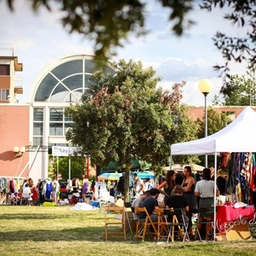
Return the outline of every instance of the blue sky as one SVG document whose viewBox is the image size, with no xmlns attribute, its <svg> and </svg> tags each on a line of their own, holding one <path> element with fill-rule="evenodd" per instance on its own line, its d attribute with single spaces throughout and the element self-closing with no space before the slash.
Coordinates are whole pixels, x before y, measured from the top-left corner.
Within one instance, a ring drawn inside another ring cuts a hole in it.
<svg viewBox="0 0 256 256">
<path fill-rule="evenodd" d="M 152 66 L 157 72 L 156 74 L 163 78 L 159 85 L 166 89 L 170 88 L 174 82 L 187 81 L 183 91 L 183 98 L 182 102 L 190 105 L 199 106 L 204 105 L 204 99 L 202 94 L 198 88 L 199 81 L 206 78 L 211 80 L 214 86 L 213 91 L 207 96 L 210 105 L 214 95 L 219 93 L 221 86 L 221 78 L 218 77 L 218 73 L 213 70 L 212 66 L 216 64 L 224 64 L 219 51 L 214 47 L 212 39 L 217 30 L 238 36 L 242 28 L 231 28 L 228 22 L 224 21 L 223 17 L 223 10 L 217 9 L 210 13 L 197 9 L 191 13 L 189 18 L 195 21 L 196 25 L 186 31 L 181 38 L 177 38 L 171 31 L 171 24 L 168 20 L 168 14 L 167 10 L 163 9 L 157 1 L 149 1 L 147 13 L 146 26 L 150 33 L 146 36 L 139 38 L 131 35 L 128 42 L 125 42 L 124 47 L 117 49 L 117 55 L 110 60 L 114 61 L 121 59 L 142 61 L 145 67 Z M 23 82 L 24 94 L 17 96 L 21 104 L 29 101 L 32 88 L 35 83 L 46 67 L 59 59 L 72 54 L 93 54 L 93 44 L 87 39 L 80 35 L 74 34 L 68 34 L 62 26 L 59 20 L 60 12 L 51 12 L 41 9 L 37 14 L 33 13 L 26 0 L 14 1 L 15 12 L 11 13 L 6 5 L 6 0 L 0 2 L 0 16 L 5 25 L 0 27 L 0 49 L 6 48 L 10 47 L 14 49 L 14 55 L 18 57 L 19 62 L 23 63 L 24 70 L 21 74 Z M 232 64 L 231 69 L 232 73 L 244 74 L 246 69 L 246 64 Z"/>
</svg>

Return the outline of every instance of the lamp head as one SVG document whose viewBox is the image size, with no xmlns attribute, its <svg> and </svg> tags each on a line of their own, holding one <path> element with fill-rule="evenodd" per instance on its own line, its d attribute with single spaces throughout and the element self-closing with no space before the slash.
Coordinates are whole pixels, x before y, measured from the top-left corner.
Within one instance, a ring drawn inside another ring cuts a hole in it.
<svg viewBox="0 0 256 256">
<path fill-rule="evenodd" d="M 206 96 L 206 95 L 212 91 L 213 85 L 211 81 L 207 79 L 204 79 L 200 81 L 198 85 L 199 90 Z"/>
<path fill-rule="evenodd" d="M 17 146 L 15 146 L 13 150 L 14 154 L 15 152 L 15 157 L 19 157 L 23 156 L 23 155 L 26 150 L 24 146 L 20 147 L 20 148 Z"/>
</svg>

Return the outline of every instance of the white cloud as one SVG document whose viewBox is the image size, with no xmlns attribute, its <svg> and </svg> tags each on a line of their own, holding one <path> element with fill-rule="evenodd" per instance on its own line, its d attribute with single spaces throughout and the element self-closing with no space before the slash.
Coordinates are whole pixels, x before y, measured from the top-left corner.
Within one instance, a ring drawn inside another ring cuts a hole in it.
<svg viewBox="0 0 256 256">
<path fill-rule="evenodd" d="M 161 84 L 164 88 L 170 88 L 173 83 L 185 80 L 187 83 L 184 89 L 184 97 L 183 102 L 195 105 L 203 105 L 203 96 L 199 91 L 197 85 L 200 80 L 204 78 L 211 79 L 214 83 L 214 87 L 213 92 L 208 95 L 209 104 L 213 95 L 218 93 L 221 86 L 221 80 L 218 76 L 218 73 L 214 72 L 212 66 L 217 63 L 222 64 L 221 54 L 215 48 L 212 41 L 212 37 L 218 29 L 236 34 L 240 33 L 242 29 L 230 29 L 230 25 L 222 19 L 223 11 L 215 10 L 211 13 L 197 10 L 189 16 L 198 23 L 185 32 L 183 36 L 179 38 L 174 36 L 170 29 L 172 24 L 168 23 L 169 10 L 161 8 L 160 4 L 155 1 L 146 1 L 148 6 L 146 11 L 147 13 L 146 26 L 152 32 L 146 36 L 138 38 L 133 35 L 129 36 L 129 41 L 125 43 L 123 48 L 116 48 L 117 54 L 112 60 L 124 59 L 129 60 L 142 61 L 145 67 L 151 66 L 157 71 L 157 75 L 163 78 Z M 54 9 L 50 14 L 47 10 L 41 9 L 36 15 L 31 11 L 30 3 L 26 0 L 19 0 L 14 3 L 15 12 L 11 13 L 6 6 L 6 1 L 0 1 L 0 17 L 9 26 L 0 26 L 0 33 L 5 36 L 0 38 L 0 49 L 2 44 L 9 44 L 14 49 L 14 53 L 18 58 L 19 62 L 23 63 L 24 71 L 22 72 L 23 78 L 24 95 L 19 95 L 20 103 L 28 101 L 31 89 L 41 72 L 49 65 L 53 62 L 68 55 L 83 53 L 84 54 L 93 54 L 93 43 L 79 34 L 68 34 L 61 24 L 59 20 L 62 14 Z M 245 65 L 231 65 L 231 72 L 242 73 L 245 71 Z"/>
</svg>

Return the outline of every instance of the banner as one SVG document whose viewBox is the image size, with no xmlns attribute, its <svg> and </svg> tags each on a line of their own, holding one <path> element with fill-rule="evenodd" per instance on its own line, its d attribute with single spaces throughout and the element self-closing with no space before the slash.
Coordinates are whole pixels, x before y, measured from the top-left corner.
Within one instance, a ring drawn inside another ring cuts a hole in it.
<svg viewBox="0 0 256 256">
<path fill-rule="evenodd" d="M 73 156 L 75 152 L 79 151 L 81 149 L 78 147 L 73 147 L 57 146 L 52 146 L 52 155 L 55 156 Z"/>
</svg>

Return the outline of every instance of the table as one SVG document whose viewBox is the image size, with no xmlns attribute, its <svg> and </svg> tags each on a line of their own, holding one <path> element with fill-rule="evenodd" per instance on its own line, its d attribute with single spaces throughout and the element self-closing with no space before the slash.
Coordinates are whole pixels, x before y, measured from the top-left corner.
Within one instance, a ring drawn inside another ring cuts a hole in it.
<svg viewBox="0 0 256 256">
<path fill-rule="evenodd" d="M 253 219 L 254 217 L 254 206 L 249 206 L 245 207 L 235 208 L 231 205 L 226 205 L 222 206 L 217 206 L 216 224 L 218 232 L 220 233 L 224 233 L 226 237 L 227 240 L 245 240 L 250 238 L 249 221 Z"/>
</svg>

